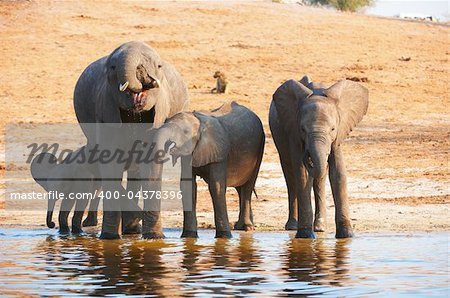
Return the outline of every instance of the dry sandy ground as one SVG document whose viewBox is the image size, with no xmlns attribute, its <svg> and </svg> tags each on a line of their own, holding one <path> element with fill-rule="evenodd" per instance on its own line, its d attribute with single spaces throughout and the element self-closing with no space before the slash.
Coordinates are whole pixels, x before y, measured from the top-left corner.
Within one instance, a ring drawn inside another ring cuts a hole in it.
<svg viewBox="0 0 450 298">
<path fill-rule="evenodd" d="M 1 127 L 3 131 L 7 123 L 76 123 L 72 105 L 72 94 L 75 82 L 83 69 L 92 61 L 110 52 L 121 43 L 131 40 L 143 40 L 156 48 L 163 58 L 175 65 L 186 79 L 191 96 L 191 109 L 213 108 L 232 98 L 254 110 L 263 120 L 267 137 L 266 149 L 257 189 L 259 196 L 253 203 L 257 230 L 274 230 L 283 228 L 287 215 L 287 197 L 278 159 L 268 126 L 267 115 L 272 93 L 285 79 L 298 78 L 307 73 L 315 80 L 330 83 L 347 77 L 368 78 L 363 84 L 370 89 L 370 107 L 366 117 L 348 139 L 344 147 L 347 159 L 352 218 L 356 231 L 425 231 L 448 230 L 450 193 L 448 160 L 450 121 L 448 110 L 449 26 L 407 22 L 354 14 L 343 14 L 303 6 L 264 2 L 152 2 L 146 1 L 108 2 L 79 0 L 74 2 L 66 1 L 0 1 L 0 8 L 0 77 Z M 44 224 L 44 212 L 22 212 L 0 209 L 1 226 L 22 225 L 29 227 Z M 211 75 L 217 70 L 225 71 L 232 83 L 230 95 L 213 95 L 208 91 L 215 85 Z M 199 223 L 206 228 L 213 223 L 209 196 L 204 185 L 200 189 Z M 233 190 L 228 190 L 228 198 L 231 221 L 237 218 L 237 196 Z M 181 213 L 164 213 L 164 226 L 181 226 Z M 329 231 L 333 230 L 333 202 L 328 188 L 329 216 Z M 4 155 L 0 158 L 2 189 L 5 184 L 5 162 Z M 4 148 L 6 139 L 2 134 L 0 144 Z M 411 61 L 401 61 L 401 56 L 411 57 Z"/>
</svg>

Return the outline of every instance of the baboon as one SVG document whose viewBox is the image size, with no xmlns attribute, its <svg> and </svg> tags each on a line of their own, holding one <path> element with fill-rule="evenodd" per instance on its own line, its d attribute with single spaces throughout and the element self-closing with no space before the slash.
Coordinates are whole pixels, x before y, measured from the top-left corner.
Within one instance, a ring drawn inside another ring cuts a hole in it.
<svg viewBox="0 0 450 298">
<path fill-rule="evenodd" d="M 211 93 L 225 93 L 225 94 L 229 92 L 229 83 L 224 73 L 220 71 L 216 71 L 213 77 L 217 79 L 216 86 L 216 87 L 211 90 Z"/>
</svg>

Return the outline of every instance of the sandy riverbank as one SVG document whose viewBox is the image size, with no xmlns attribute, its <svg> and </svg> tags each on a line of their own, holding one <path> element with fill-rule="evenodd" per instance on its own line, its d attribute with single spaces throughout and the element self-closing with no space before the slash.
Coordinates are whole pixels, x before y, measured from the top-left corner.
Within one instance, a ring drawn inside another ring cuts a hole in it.
<svg viewBox="0 0 450 298">
<path fill-rule="evenodd" d="M 4 1 L 0 3 L 0 52 L 2 71 L 0 75 L 0 102 L 2 109 L 0 127 L 4 131 L 6 123 L 76 123 L 72 105 L 73 87 L 81 71 L 92 61 L 110 52 L 121 43 L 130 40 L 144 40 L 157 49 L 161 56 L 175 65 L 183 75 L 189 87 L 192 109 L 211 109 L 231 98 L 254 110 L 263 120 L 267 137 L 266 149 L 257 189 L 260 198 L 253 201 L 257 230 L 282 230 L 287 216 L 287 197 L 277 155 L 268 126 L 267 115 L 272 93 L 285 79 L 298 78 L 307 73 L 315 80 L 330 83 L 343 78 L 360 78 L 370 90 L 370 107 L 367 115 L 344 145 L 347 163 L 352 219 L 356 231 L 425 231 L 448 230 L 450 201 L 448 157 L 450 124 L 448 90 L 449 27 L 438 25 L 407 22 L 354 14 L 344 14 L 308 7 L 267 2 L 112 2 L 107 4 L 81 0 L 76 2 L 24 1 Z M 18 226 L 34 227 L 44 223 L 44 212 L 13 211 L 0 209 L 0 226 Z M 213 74 L 217 69 L 226 72 L 232 83 L 230 95 L 217 95 L 208 93 L 214 85 Z M 203 228 L 213 224 L 210 199 L 204 186 L 200 188 L 199 223 Z M 230 221 L 236 220 L 238 207 L 235 191 L 228 190 Z M 165 227 L 181 226 L 181 214 L 173 212 L 164 216 Z M 5 156 L 0 159 L 1 188 L 5 187 Z M 329 231 L 333 230 L 333 202 L 329 191 Z M 0 147 L 5 148 L 5 135 L 0 137 Z M 411 61 L 401 61 L 402 57 L 411 57 Z"/>
</svg>

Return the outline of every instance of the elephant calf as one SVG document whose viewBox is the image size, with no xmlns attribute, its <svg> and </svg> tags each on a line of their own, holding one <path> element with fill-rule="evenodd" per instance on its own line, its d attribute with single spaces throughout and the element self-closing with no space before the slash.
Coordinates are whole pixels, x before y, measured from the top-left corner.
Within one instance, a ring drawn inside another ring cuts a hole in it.
<svg viewBox="0 0 450 298">
<path fill-rule="evenodd" d="M 300 82 L 293 80 L 286 81 L 274 92 L 269 114 L 269 123 L 273 138 L 278 151 L 288 190 L 289 204 L 289 219 L 286 225 L 286 229 L 297 229 L 297 238 L 315 238 L 314 231 L 323 231 L 325 227 L 326 212 L 325 197 L 325 179 L 328 172 L 335 205 L 336 238 L 352 237 L 353 233 L 349 218 L 348 200 L 345 169 L 341 145 L 346 137 L 367 112 L 368 104 L 368 90 L 363 86 L 355 82 L 344 80 L 340 81 L 328 88 L 320 84 L 314 84 L 306 75 Z M 316 209 L 314 223 L 311 202 L 311 183 L 313 188 L 316 201 Z"/>
<path fill-rule="evenodd" d="M 71 210 L 76 203 L 74 214 L 72 220 L 72 233 L 78 234 L 82 232 L 82 217 L 90 198 L 93 199 L 95 192 L 99 190 L 101 186 L 100 181 L 95 181 L 93 173 L 86 162 L 82 164 L 76 161 L 76 155 L 86 148 L 84 146 L 68 155 L 61 163 L 57 164 L 57 159 L 53 154 L 47 153 L 41 153 L 34 158 L 31 165 L 31 172 L 34 179 L 48 192 L 52 191 L 64 195 L 59 214 L 59 232 L 65 234 L 70 232 L 68 224 L 68 217 Z M 48 199 L 48 206 L 47 217 L 46 221 L 49 228 L 54 228 L 56 224 L 52 221 L 52 217 L 56 199 Z M 95 218 L 87 218 L 83 224 L 85 226 L 96 224 L 96 215 Z M 97 210 L 98 203 L 99 199 L 97 198 L 90 203 L 96 205 L 93 209 Z M 82 198 L 76 197 L 80 195 L 86 195 Z"/>
<path fill-rule="evenodd" d="M 264 150 L 265 138 L 262 124 L 257 115 L 247 108 L 234 102 L 230 102 L 210 112 L 187 112 L 179 113 L 169 119 L 156 133 L 154 140 L 156 148 L 170 154 L 174 165 L 181 157 L 183 202 L 185 211 L 182 237 L 197 237 L 196 200 L 197 191 L 196 176 L 203 178 L 207 184 L 213 201 L 216 231 L 216 237 L 231 237 L 225 197 L 227 187 L 235 187 L 239 195 L 240 208 L 239 219 L 235 225 L 235 229 L 244 230 L 253 230 L 253 219 L 251 207 L 251 196 L 258 174 Z M 144 205 L 143 228 L 143 238 L 163 238 L 159 209 L 151 211 Z M 159 163 L 151 166 L 150 189 L 155 190 L 160 190 L 163 164 Z M 187 192 L 192 192 L 192 201 L 186 202 Z M 186 179 L 189 175 L 193 179 Z"/>
</svg>

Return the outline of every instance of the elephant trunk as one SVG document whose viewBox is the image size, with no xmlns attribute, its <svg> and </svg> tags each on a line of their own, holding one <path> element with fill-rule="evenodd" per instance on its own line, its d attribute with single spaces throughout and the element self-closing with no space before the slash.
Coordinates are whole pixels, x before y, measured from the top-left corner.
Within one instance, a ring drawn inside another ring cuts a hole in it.
<svg viewBox="0 0 450 298">
<path fill-rule="evenodd" d="M 165 126 L 159 128 L 155 134 L 154 137 L 155 150 L 162 150 L 165 152 L 167 152 L 169 144 L 169 140 L 171 139 L 170 134 L 170 129 Z"/>
<path fill-rule="evenodd" d="M 190 140 L 190 135 L 187 135 L 180 131 L 178 127 L 174 126 L 170 126 L 170 124 L 159 129 L 156 135 L 155 142 L 156 143 L 155 150 L 163 150 L 166 158 L 170 156 L 172 159 L 172 165 L 174 167 L 180 156 L 192 154 L 193 149 Z"/>
<path fill-rule="evenodd" d="M 149 186 L 152 191 L 157 191 L 161 190 L 161 183 L 163 167 L 164 167 L 163 162 L 160 160 L 165 160 L 167 155 L 167 151 L 166 150 L 163 136 L 160 135 L 158 130 L 154 139 L 155 145 L 154 149 L 155 154 L 158 154 L 158 158 L 151 164 L 150 171 L 150 181 Z"/>
<path fill-rule="evenodd" d="M 120 59 L 121 63 L 118 68 L 119 90 L 123 92 L 127 89 L 135 93 L 138 93 L 142 91 L 142 83 L 138 80 L 137 75 L 137 69 L 140 63 L 140 58 L 138 54 L 132 54 L 128 53 L 123 55 Z"/>
<path fill-rule="evenodd" d="M 315 179 L 319 179 L 324 177 L 327 173 L 328 158 L 330 151 L 331 146 L 327 146 L 326 142 L 320 139 L 313 139 L 306 148 L 305 153 L 304 159 L 304 163 L 307 169 L 311 176 Z"/>
<path fill-rule="evenodd" d="M 54 199 L 48 199 L 48 206 L 46 220 L 47 227 L 52 229 L 53 228 L 55 227 L 55 223 L 52 220 L 53 212 L 56 200 Z"/>
</svg>

